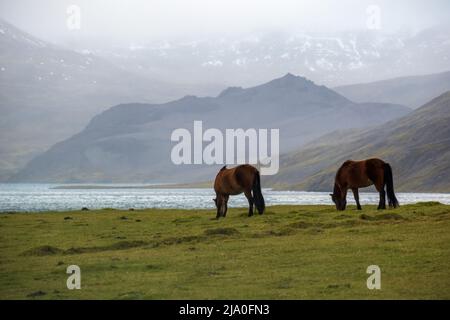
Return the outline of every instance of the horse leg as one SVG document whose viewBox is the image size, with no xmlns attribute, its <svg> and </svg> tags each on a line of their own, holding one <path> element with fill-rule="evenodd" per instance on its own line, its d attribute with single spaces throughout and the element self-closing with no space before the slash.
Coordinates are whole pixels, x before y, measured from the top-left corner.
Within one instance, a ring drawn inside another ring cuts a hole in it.
<svg viewBox="0 0 450 320">
<path fill-rule="evenodd" d="M 250 190 L 245 192 L 245 195 L 248 200 L 249 206 L 249 211 L 248 215 L 249 217 L 253 215 L 253 207 L 254 203 L 252 195 Z"/>
<path fill-rule="evenodd" d="M 219 219 L 222 215 L 224 203 L 220 200 L 219 202 L 219 197 L 217 197 L 218 204 L 217 209 L 216 219 Z"/>
<path fill-rule="evenodd" d="M 378 183 L 375 185 L 377 190 L 379 193 L 380 197 L 379 204 L 377 209 L 379 210 L 386 209 L 386 193 L 384 189 L 384 185 L 382 183 Z"/>
<path fill-rule="evenodd" d="M 386 209 L 386 193 L 384 189 L 384 187 L 380 192 L 380 203 L 378 209 Z"/>
<path fill-rule="evenodd" d="M 221 214 L 221 209 L 222 211 L 221 204 L 222 206 L 221 198 L 221 194 L 220 196 L 217 192 L 216 194 L 216 198 L 213 199 L 215 203 L 216 207 L 216 219 L 218 220 L 220 218 Z"/>
<path fill-rule="evenodd" d="M 223 217 L 226 217 L 226 215 L 228 208 L 227 204 L 228 204 L 229 197 L 228 195 L 224 197 L 224 202 L 223 204 L 224 208 L 223 213 Z"/>
<path fill-rule="evenodd" d="M 354 197 L 355 200 L 357 205 L 357 210 L 362 210 L 359 200 L 359 195 L 358 188 L 352 188 L 352 190 Z"/>
</svg>

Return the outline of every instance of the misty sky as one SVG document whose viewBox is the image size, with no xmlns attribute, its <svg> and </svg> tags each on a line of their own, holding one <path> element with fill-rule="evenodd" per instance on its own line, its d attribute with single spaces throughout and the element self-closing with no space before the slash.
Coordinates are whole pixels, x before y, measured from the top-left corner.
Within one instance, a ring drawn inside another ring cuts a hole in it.
<svg viewBox="0 0 450 320">
<path fill-rule="evenodd" d="M 261 0 L 107 0 L 0 0 L 0 16 L 10 22 L 41 38 L 57 42 L 71 36 L 110 39 L 126 42 L 177 37 L 194 38 L 205 34 L 226 33 L 236 34 L 257 31 L 337 31 L 361 29 L 366 28 L 367 15 L 366 10 L 369 5 L 376 5 L 380 8 L 381 30 L 387 32 L 402 30 L 416 31 L 428 27 L 450 21 L 450 0 L 411 1 L 403 0 L 390 1 L 368 0 L 327 1 Z M 67 14 L 66 10 L 72 4 L 78 5 L 81 10 L 81 30 L 71 31 L 66 27 Z"/>
</svg>

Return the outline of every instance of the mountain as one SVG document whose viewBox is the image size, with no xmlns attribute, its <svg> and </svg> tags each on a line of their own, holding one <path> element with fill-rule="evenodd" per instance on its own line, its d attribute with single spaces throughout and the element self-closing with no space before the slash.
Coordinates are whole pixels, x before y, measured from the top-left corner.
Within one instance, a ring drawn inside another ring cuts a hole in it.
<svg viewBox="0 0 450 320">
<path fill-rule="evenodd" d="M 417 73 L 422 74 L 450 69 L 450 53 L 449 29 L 445 27 L 434 28 L 417 33 L 402 32 L 390 34 L 372 30 L 345 32 L 314 33 L 306 32 L 257 32 L 242 36 L 216 35 L 190 39 L 171 39 L 159 42 L 148 42 L 136 43 L 126 47 L 106 46 L 95 37 L 90 43 L 73 39 L 64 47 L 45 42 L 0 20 L 0 141 L 0 181 L 5 181 L 25 165 L 30 159 L 46 150 L 55 143 L 63 140 L 80 131 L 93 116 L 116 104 L 133 102 L 150 103 L 163 103 L 189 94 L 200 95 L 214 95 L 229 84 L 247 87 L 266 81 L 286 72 L 291 71 L 329 86 L 372 81 Z M 405 99 L 398 100 L 414 107 L 419 104 L 414 100 L 425 99 L 415 87 L 410 94 L 405 93 Z M 361 99 L 378 103 L 378 95 L 373 99 Z M 436 86 L 439 90 L 441 84 L 437 82 Z"/>
<path fill-rule="evenodd" d="M 318 86 L 308 79 L 290 74 L 282 77 L 261 85 L 249 88 L 228 88 L 216 97 L 201 97 L 189 96 L 164 104 L 124 104 L 116 106 L 94 117 L 83 131 L 62 142 L 56 144 L 43 154 L 33 159 L 26 167 L 13 177 L 11 181 L 68 182 L 93 182 L 97 181 L 114 182 L 178 182 L 201 181 L 211 178 L 212 172 L 217 170 L 217 166 L 188 165 L 180 166 L 173 165 L 170 158 L 171 148 L 175 145 L 170 140 L 172 131 L 178 128 L 186 128 L 192 132 L 194 120 L 202 120 L 204 130 L 210 128 L 227 129 L 243 128 L 270 129 L 275 128 L 280 130 L 280 152 L 292 150 L 325 133 L 344 127 L 357 127 L 362 128 L 376 125 L 406 114 L 411 109 L 398 105 L 370 103 L 356 104 L 324 86 Z"/>
<path fill-rule="evenodd" d="M 274 78 L 288 71 L 298 74 L 331 87 L 355 83 L 371 82 L 396 77 L 439 72 L 450 69 L 450 29 L 447 24 L 413 33 L 404 31 L 392 33 L 369 29 L 348 31 L 311 32 L 290 30 L 289 32 L 253 32 L 239 35 L 223 34 L 189 38 L 173 38 L 160 41 L 142 41 L 129 46 L 102 48 L 101 44 L 77 44 L 79 49 L 87 47 L 100 56 L 137 73 L 148 73 L 157 74 L 159 79 L 177 79 L 202 83 L 221 82 L 225 84 L 248 87 Z"/>
<path fill-rule="evenodd" d="M 189 90 L 180 85 L 166 83 L 128 72 L 101 58 L 89 53 L 82 54 L 56 46 L 36 38 L 4 21 L 0 20 L 0 159 L 0 180 L 4 180 L 20 168 L 35 155 L 48 149 L 51 145 L 68 137 L 81 130 L 94 115 L 115 104 L 132 101 L 153 102 L 162 102 L 183 96 Z"/>
<path fill-rule="evenodd" d="M 450 90 L 407 115 L 401 118 L 390 121 L 373 129 L 349 130 L 331 133 L 312 142 L 300 149 L 283 156 L 280 161 L 280 171 L 278 175 L 266 179 L 264 183 L 282 188 L 302 190 L 331 191 L 336 170 L 346 159 L 363 159 L 373 157 L 379 157 L 390 163 L 393 168 L 395 188 L 400 191 L 441 192 L 450 192 L 450 116 Z"/>
<path fill-rule="evenodd" d="M 449 90 L 450 90 L 450 71 L 441 73 L 418 76 L 403 77 L 380 81 L 375 82 L 358 84 L 336 87 L 334 90 L 351 100 L 358 102 L 372 101 L 373 102 L 402 104 L 413 108 L 417 108 L 433 98 Z"/>
</svg>

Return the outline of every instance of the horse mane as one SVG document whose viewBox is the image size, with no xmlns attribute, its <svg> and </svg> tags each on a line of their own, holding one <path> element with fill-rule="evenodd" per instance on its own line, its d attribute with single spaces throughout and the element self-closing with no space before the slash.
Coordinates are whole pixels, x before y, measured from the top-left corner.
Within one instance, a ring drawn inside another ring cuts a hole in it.
<svg viewBox="0 0 450 320">
<path fill-rule="evenodd" d="M 355 161 L 352 160 L 346 160 L 338 169 L 335 176 L 335 184 L 337 180 L 340 174 L 340 173 L 344 168 L 349 166 L 349 165 Z M 338 187 L 340 187 L 339 185 Z"/>
<path fill-rule="evenodd" d="M 342 191 L 342 189 L 339 183 L 338 183 L 340 175 L 342 170 L 352 164 L 355 161 L 348 159 L 350 160 L 346 160 L 339 168 L 336 173 L 335 177 L 335 181 L 334 185 L 333 194 L 337 195 L 341 195 Z"/>
<path fill-rule="evenodd" d="M 347 160 L 342 164 L 341 168 L 347 166 L 353 162 L 353 160 Z"/>
</svg>

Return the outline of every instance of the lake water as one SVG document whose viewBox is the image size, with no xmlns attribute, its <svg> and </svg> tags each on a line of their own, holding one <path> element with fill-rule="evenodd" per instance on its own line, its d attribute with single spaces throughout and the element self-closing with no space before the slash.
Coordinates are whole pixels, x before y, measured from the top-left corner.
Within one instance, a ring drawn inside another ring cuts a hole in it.
<svg viewBox="0 0 450 320">
<path fill-rule="evenodd" d="M 90 209 L 105 208 L 127 209 L 132 208 L 138 209 L 143 208 L 214 208 L 213 198 L 214 194 L 212 189 L 158 189 L 142 188 L 144 185 L 96 185 L 96 189 L 54 189 L 61 185 L 51 184 L 0 184 L 0 212 L 11 211 L 78 210 L 85 206 Z M 267 205 L 288 204 L 332 204 L 328 192 L 276 191 L 264 188 L 263 192 Z M 396 193 L 401 204 L 429 201 L 438 201 L 445 204 L 450 204 L 450 194 L 428 193 Z M 378 193 L 360 193 L 361 204 L 378 204 Z M 247 207 L 247 201 L 243 195 L 230 197 L 229 207 Z M 347 199 L 352 205 L 353 197 L 350 191 Z"/>
</svg>

